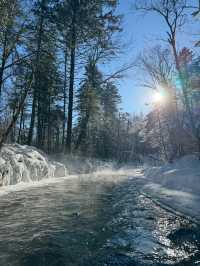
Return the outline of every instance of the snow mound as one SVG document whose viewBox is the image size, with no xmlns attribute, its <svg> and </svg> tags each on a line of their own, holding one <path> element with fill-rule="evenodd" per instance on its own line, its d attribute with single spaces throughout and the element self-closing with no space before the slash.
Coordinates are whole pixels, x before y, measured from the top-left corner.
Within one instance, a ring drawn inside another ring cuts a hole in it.
<svg viewBox="0 0 200 266">
<path fill-rule="evenodd" d="M 189 216 L 194 218 L 200 220 L 200 162 L 195 155 L 188 155 L 178 160 L 172 164 L 167 164 L 163 166 L 159 167 L 155 167 L 144 169 L 144 173 L 146 177 L 149 182 L 145 185 L 144 190 L 146 192 L 154 198 L 156 198 L 161 202 L 182 213 Z"/>
<path fill-rule="evenodd" d="M 172 164 L 167 164 L 163 166 L 159 167 L 153 167 L 145 170 L 145 174 L 148 179 L 156 183 L 160 184 L 169 189 L 175 189 L 181 191 L 192 193 L 199 195 L 200 195 L 200 162 L 196 156 L 194 155 L 188 155 L 178 160 Z"/>
<path fill-rule="evenodd" d="M 67 172 L 65 166 L 59 163 L 55 162 L 51 162 L 44 153 L 35 148 L 24 145 L 12 144 L 14 145 L 5 145 L 0 152 L 0 186 L 14 185 L 18 183 L 25 182 L 29 182 L 38 181 L 42 179 L 54 177 L 59 177 L 66 176 Z"/>
</svg>

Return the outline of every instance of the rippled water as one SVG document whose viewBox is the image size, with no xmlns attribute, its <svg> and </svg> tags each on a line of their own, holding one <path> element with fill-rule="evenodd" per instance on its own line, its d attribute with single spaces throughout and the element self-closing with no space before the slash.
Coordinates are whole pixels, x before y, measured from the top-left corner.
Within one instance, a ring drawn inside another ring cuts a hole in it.
<svg viewBox="0 0 200 266">
<path fill-rule="evenodd" d="M 199 228 L 188 221 L 175 216 L 157 206 L 141 194 L 142 179 L 131 179 L 119 178 L 105 181 L 104 177 L 94 180 L 92 176 L 73 179 L 63 180 L 59 182 L 47 184 L 43 186 L 36 186 L 25 189 L 14 191 L 0 197 L 0 266 L 58 266 L 85 265 L 89 266 L 104 265 L 187 265 L 200 265 L 200 241 Z"/>
</svg>

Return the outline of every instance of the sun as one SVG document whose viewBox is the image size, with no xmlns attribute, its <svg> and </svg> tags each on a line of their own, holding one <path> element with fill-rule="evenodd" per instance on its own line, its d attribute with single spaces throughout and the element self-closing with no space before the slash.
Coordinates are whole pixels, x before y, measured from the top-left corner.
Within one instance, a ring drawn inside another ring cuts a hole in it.
<svg viewBox="0 0 200 266">
<path fill-rule="evenodd" d="M 157 91 L 157 92 L 154 93 L 153 97 L 153 101 L 156 103 L 162 103 L 164 100 L 163 94 L 162 93 Z"/>
</svg>

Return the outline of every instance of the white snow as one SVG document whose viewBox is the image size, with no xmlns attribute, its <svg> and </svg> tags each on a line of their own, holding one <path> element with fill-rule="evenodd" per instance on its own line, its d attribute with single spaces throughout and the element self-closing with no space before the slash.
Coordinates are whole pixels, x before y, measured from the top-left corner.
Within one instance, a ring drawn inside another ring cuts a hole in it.
<svg viewBox="0 0 200 266">
<path fill-rule="evenodd" d="M 144 173 L 148 181 L 143 190 L 152 196 L 152 197 L 157 198 L 160 202 L 165 204 L 174 209 L 186 215 L 194 218 L 200 221 L 200 162 L 195 155 L 188 155 L 178 160 L 172 164 L 167 164 L 163 166 L 157 167 L 153 167 L 144 169 Z"/>
<path fill-rule="evenodd" d="M 45 154 L 35 148 L 24 145 L 12 144 L 14 145 L 5 145 L 0 152 L 0 186 L 4 186 L 13 185 L 20 183 L 24 183 L 36 181 L 53 177 L 59 177 L 66 176 L 67 174 L 65 166 L 59 163 L 50 161 Z"/>
</svg>

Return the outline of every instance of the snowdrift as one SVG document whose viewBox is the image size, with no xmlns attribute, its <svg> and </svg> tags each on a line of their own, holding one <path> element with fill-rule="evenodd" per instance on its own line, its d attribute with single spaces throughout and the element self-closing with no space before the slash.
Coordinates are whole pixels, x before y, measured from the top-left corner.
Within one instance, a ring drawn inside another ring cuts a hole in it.
<svg viewBox="0 0 200 266">
<path fill-rule="evenodd" d="M 25 182 L 29 182 L 38 181 L 42 179 L 54 177 L 62 177 L 67 175 L 66 169 L 64 165 L 57 162 L 51 161 L 48 159 L 46 155 L 37 149 L 33 147 L 18 145 L 17 143 L 12 145 L 5 145 L 0 152 L 0 186 L 14 185 L 18 183 Z"/>
<path fill-rule="evenodd" d="M 195 155 L 190 155 L 182 158 L 178 160 L 172 164 L 167 164 L 163 166 L 159 167 L 155 167 L 144 169 L 144 173 L 146 177 L 149 182 L 144 187 L 145 192 L 158 199 L 162 202 L 182 213 L 189 216 L 196 218 L 200 221 L 200 162 Z"/>
<path fill-rule="evenodd" d="M 176 161 L 175 163 L 171 164 L 167 164 L 163 166 L 150 168 L 145 170 L 145 174 L 147 178 L 156 183 L 160 184 L 169 189 L 174 189 L 199 195 L 200 195 L 200 162 L 196 156 L 194 155 L 189 155 L 191 156 L 186 156 Z"/>
</svg>

